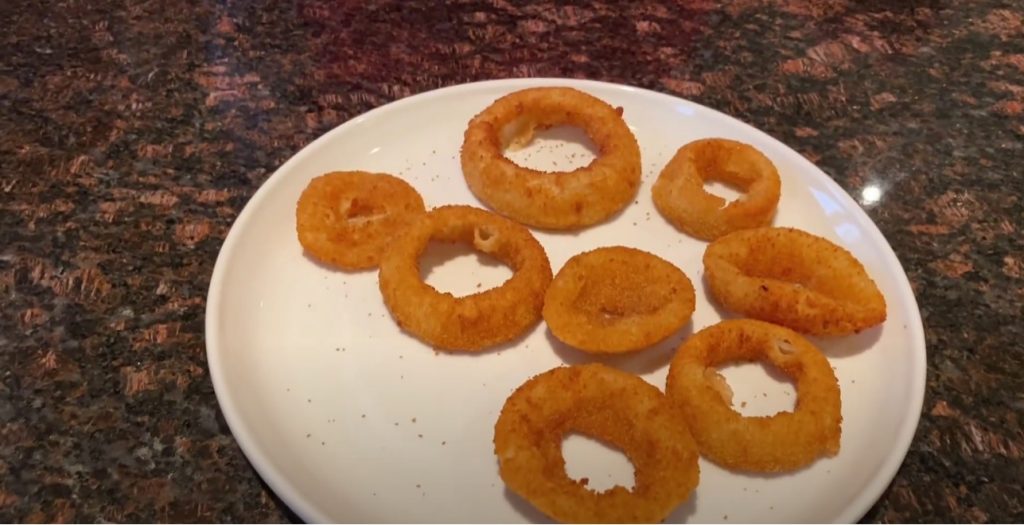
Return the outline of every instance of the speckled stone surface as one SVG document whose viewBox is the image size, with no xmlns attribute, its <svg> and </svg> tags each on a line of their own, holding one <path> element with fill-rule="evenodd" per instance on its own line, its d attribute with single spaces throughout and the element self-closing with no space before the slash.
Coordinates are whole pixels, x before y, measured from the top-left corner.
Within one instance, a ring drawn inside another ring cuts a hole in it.
<svg viewBox="0 0 1024 525">
<path fill-rule="evenodd" d="M 204 298 L 215 257 L 232 221 L 256 189 L 277 166 L 325 131 L 369 109 L 418 92 L 474 80 L 516 76 L 566 76 L 626 83 L 683 96 L 738 117 L 779 138 L 818 164 L 862 203 L 892 244 L 912 281 L 924 317 L 929 355 L 927 393 L 919 432 L 901 470 L 865 521 L 1019 521 L 1024 518 L 1022 414 L 1024 410 L 1024 7 L 1017 1 L 914 2 L 757 0 L 657 2 L 538 2 L 523 8 L 514 2 L 465 0 L 423 9 L 404 2 L 114 0 L 5 1 L 0 8 L 0 419 L 0 521 L 277 521 L 293 519 L 252 470 L 223 423 L 207 372 L 203 334 Z"/>
</svg>

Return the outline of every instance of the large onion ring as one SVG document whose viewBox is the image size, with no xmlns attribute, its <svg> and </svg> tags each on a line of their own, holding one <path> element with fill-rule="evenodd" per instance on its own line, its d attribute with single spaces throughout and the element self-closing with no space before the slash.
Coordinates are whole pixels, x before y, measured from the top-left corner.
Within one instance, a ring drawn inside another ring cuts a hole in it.
<svg viewBox="0 0 1024 525">
<path fill-rule="evenodd" d="M 752 146 L 731 140 L 714 138 L 694 141 L 680 148 L 661 172 L 652 189 L 652 195 L 655 206 L 668 221 L 685 233 L 704 240 L 712 240 L 733 231 L 770 225 L 780 198 L 781 182 L 777 170 L 771 161 Z M 723 182 L 743 189 L 747 193 L 726 205 L 725 199 L 707 192 L 702 185 L 711 180 Z"/>
<path fill-rule="evenodd" d="M 312 179 L 302 193 L 296 207 L 296 227 L 299 242 L 312 257 L 322 262 L 348 270 L 358 270 L 376 267 L 386 247 L 394 237 L 425 212 L 424 202 L 415 189 L 403 180 L 387 174 L 355 171 L 329 173 Z"/>
<path fill-rule="evenodd" d="M 729 468 L 762 472 L 775 472 L 795 470 L 811 463 L 823 455 L 832 456 L 839 452 L 842 420 L 839 385 L 827 359 L 805 338 L 786 328 L 755 320 L 728 320 L 701 330 L 680 347 L 670 366 L 666 390 L 667 396 L 681 407 L 702 454 L 712 461 Z M 744 417 L 732 408 L 720 389 L 721 378 L 712 367 L 730 362 L 766 360 L 795 380 L 797 395 L 796 410 L 765 417 Z"/>
<path fill-rule="evenodd" d="M 462 171 L 470 189 L 480 200 L 499 213 L 528 226 L 551 229 L 572 229 L 600 222 L 622 209 L 633 199 L 639 186 L 641 174 L 640 151 L 636 139 L 621 117 L 621 111 L 595 97 L 571 88 L 549 87 L 520 90 L 500 98 L 471 120 L 465 133 L 461 154 Z M 582 128 L 599 149 L 596 159 L 587 166 L 572 171 L 551 173 L 521 167 L 504 156 L 505 147 L 528 144 L 536 131 L 560 125 L 572 125 Z"/>
<path fill-rule="evenodd" d="M 501 477 L 508 487 L 551 518 L 564 522 L 659 522 L 688 497 L 699 482 L 698 451 L 681 414 L 658 389 L 638 377 L 601 364 L 556 368 L 528 380 L 507 399 L 495 426 L 494 444 Z M 566 434 L 574 431 L 603 441 L 620 449 L 634 465 L 634 488 L 630 491 L 620 485 L 599 493 L 586 488 L 586 481 L 574 481 L 566 474 L 562 446 Z"/>
<path fill-rule="evenodd" d="M 527 228 L 495 214 L 474 207 L 453 205 L 436 208 L 425 215 L 398 238 L 385 254 L 380 263 L 379 284 L 386 305 L 399 326 L 425 342 L 439 348 L 449 350 L 474 351 L 512 340 L 539 321 L 545 292 L 552 278 L 550 263 L 543 248 Z M 463 297 L 456 297 L 449 293 L 442 293 L 422 281 L 417 260 L 431 239 L 446 242 L 463 242 L 511 266 L 515 274 L 499 287 Z"/>
<path fill-rule="evenodd" d="M 710 293 L 724 307 L 750 317 L 786 326 L 800 332 L 815 335 L 845 335 L 882 323 L 886 318 L 886 305 L 884 297 L 861 263 L 846 250 L 823 238 L 793 228 L 761 228 L 736 232 L 712 242 L 707 248 L 703 260 Z"/>
<path fill-rule="evenodd" d="M 695 292 L 691 281 L 679 268 L 652 254 L 637 249 L 618 246 L 600 248 L 571 257 L 554 278 L 545 296 L 543 315 L 550 330 L 559 340 L 584 351 L 596 353 L 614 353 L 640 350 L 663 340 L 681 327 L 690 319 L 695 307 Z"/>
</svg>

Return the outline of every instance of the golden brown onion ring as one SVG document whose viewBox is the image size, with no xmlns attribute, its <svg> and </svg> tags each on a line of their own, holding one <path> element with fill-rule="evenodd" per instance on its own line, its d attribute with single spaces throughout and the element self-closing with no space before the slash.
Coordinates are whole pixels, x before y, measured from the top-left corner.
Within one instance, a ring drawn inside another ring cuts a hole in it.
<svg viewBox="0 0 1024 525">
<path fill-rule="evenodd" d="M 461 154 L 462 171 L 470 189 L 480 200 L 499 213 L 528 226 L 551 229 L 569 229 L 583 227 L 602 221 L 625 207 L 635 196 L 641 177 L 640 152 L 636 139 L 621 117 L 621 111 L 590 95 L 571 88 L 547 87 L 520 90 L 500 98 L 471 120 L 465 133 Z M 599 149 L 596 159 L 587 166 L 572 171 L 549 173 L 519 166 L 504 156 L 506 147 L 529 144 L 536 131 L 560 125 L 572 125 L 583 129 Z"/>
<path fill-rule="evenodd" d="M 777 170 L 771 161 L 752 146 L 731 140 L 714 138 L 694 141 L 681 147 L 661 172 L 652 189 L 652 195 L 655 206 L 668 221 L 687 234 L 705 240 L 712 240 L 733 231 L 770 225 L 780 198 L 781 184 Z M 740 188 L 747 193 L 727 205 L 724 199 L 706 191 L 703 184 L 708 181 L 719 181 Z"/>
<path fill-rule="evenodd" d="M 690 319 L 695 307 L 695 293 L 692 283 L 682 271 L 667 261 L 644 251 L 620 246 L 600 248 L 571 257 L 554 278 L 545 296 L 543 315 L 550 330 L 560 340 L 574 347 L 593 353 L 616 353 L 640 350 L 663 340 L 681 327 Z"/>
<path fill-rule="evenodd" d="M 668 397 L 682 409 L 703 456 L 727 468 L 761 472 L 775 472 L 795 470 L 811 463 L 821 456 L 833 456 L 839 451 L 842 419 L 839 386 L 830 364 L 817 348 L 800 335 L 786 328 L 755 320 L 728 320 L 701 330 L 679 348 L 670 366 L 666 390 Z M 720 377 L 713 368 L 725 363 L 762 360 L 769 362 L 795 380 L 797 395 L 796 410 L 765 417 L 745 417 L 735 411 L 721 393 Z"/>
<path fill-rule="evenodd" d="M 424 202 L 415 189 L 403 180 L 387 174 L 356 171 L 328 173 L 312 179 L 300 196 L 296 209 L 296 226 L 299 242 L 312 257 L 322 262 L 348 270 L 358 270 L 376 267 L 388 243 L 400 232 L 425 212 Z"/>
<path fill-rule="evenodd" d="M 735 232 L 712 242 L 704 253 L 705 274 L 711 295 L 726 308 L 746 316 L 786 326 L 799 332 L 815 335 L 845 335 L 882 323 L 886 318 L 886 305 L 884 297 L 859 261 L 846 250 L 823 238 L 793 228 L 761 228 Z"/>
<path fill-rule="evenodd" d="M 555 368 L 528 380 L 507 399 L 495 426 L 494 444 L 501 476 L 509 489 L 525 499 L 549 517 L 562 522 L 658 522 L 689 497 L 699 480 L 698 451 L 681 414 L 658 389 L 636 376 L 599 364 Z M 633 464 L 635 482 L 632 491 L 618 485 L 601 493 L 588 489 L 585 481 L 576 481 L 567 476 L 562 449 L 563 439 L 572 431 L 606 442 L 621 450 Z"/>
<path fill-rule="evenodd" d="M 394 241 L 380 262 L 379 285 L 386 305 L 399 326 L 423 341 L 440 349 L 464 351 L 477 351 L 515 338 L 539 321 L 545 292 L 552 278 L 550 264 L 543 248 L 527 228 L 495 214 L 474 207 L 453 205 L 436 208 L 411 225 L 405 233 Z M 512 268 L 515 274 L 499 287 L 463 297 L 456 297 L 449 293 L 441 293 L 423 281 L 420 275 L 418 260 L 431 239 L 444 242 L 462 242 L 496 258 Z"/>
</svg>

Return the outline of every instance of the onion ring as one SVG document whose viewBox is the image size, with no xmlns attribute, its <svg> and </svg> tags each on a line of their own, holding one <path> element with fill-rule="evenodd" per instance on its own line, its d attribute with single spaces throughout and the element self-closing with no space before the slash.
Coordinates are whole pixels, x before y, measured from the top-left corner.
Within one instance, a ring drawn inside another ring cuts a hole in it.
<svg viewBox="0 0 1024 525">
<path fill-rule="evenodd" d="M 658 389 L 638 377 L 601 364 L 554 368 L 525 382 L 507 399 L 495 426 L 494 444 L 501 477 L 508 487 L 551 518 L 564 522 L 658 522 L 689 497 L 699 480 L 698 450 L 681 414 Z M 618 486 L 600 493 L 588 489 L 585 481 L 575 481 L 566 474 L 562 445 L 567 434 L 574 431 L 601 440 L 620 449 L 634 465 L 634 490 Z"/>
<path fill-rule="evenodd" d="M 849 252 L 827 240 L 803 231 L 790 228 L 762 228 L 735 232 L 713 242 L 707 247 L 703 259 L 710 294 L 725 307 L 746 316 L 785 326 L 800 332 L 815 335 L 845 335 L 882 323 L 886 318 L 885 298 L 859 261 Z"/>
<path fill-rule="evenodd" d="M 712 240 L 733 231 L 770 225 L 780 198 L 781 183 L 777 170 L 770 160 L 752 146 L 731 140 L 714 138 L 694 141 L 680 148 L 659 175 L 652 189 L 653 202 L 661 214 L 676 227 L 689 235 L 705 240 Z M 707 192 L 702 185 L 711 179 L 742 188 L 747 193 L 726 205 L 725 199 Z"/>
<path fill-rule="evenodd" d="M 299 242 L 310 256 L 322 262 L 348 270 L 370 269 L 377 266 L 386 247 L 397 233 L 403 230 L 425 212 L 424 202 L 415 189 L 403 180 L 388 174 L 357 171 L 328 173 L 312 179 L 302 193 L 296 207 L 296 228 Z"/>
<path fill-rule="evenodd" d="M 629 204 L 637 192 L 641 175 L 640 152 L 636 139 L 621 117 L 621 111 L 595 97 L 571 88 L 548 87 L 521 90 L 500 98 L 471 120 L 465 133 L 461 154 L 462 171 L 470 189 L 480 200 L 499 213 L 528 226 L 551 229 L 574 229 L 603 221 Z M 519 166 L 503 155 L 504 148 L 529 144 L 536 131 L 565 124 L 581 127 L 599 149 L 598 157 L 587 166 L 572 171 L 549 173 Z"/>
<path fill-rule="evenodd" d="M 634 351 L 645 348 L 665 339 L 681 327 L 690 319 L 695 307 L 695 291 L 690 279 L 679 269 L 667 261 L 644 251 L 620 246 L 600 248 L 571 257 L 554 278 L 545 296 L 543 315 L 550 330 L 560 340 L 574 347 L 593 353 L 614 353 Z"/>
<path fill-rule="evenodd" d="M 836 378 L 828 361 L 815 346 L 798 334 L 786 328 L 755 320 L 728 320 L 702 330 L 682 344 L 671 363 L 666 388 L 667 397 L 680 406 L 703 456 L 727 468 L 761 472 L 777 472 L 795 470 L 811 463 L 821 456 L 833 456 L 839 452 L 842 421 L 840 391 Z M 767 417 L 745 417 L 734 410 L 723 396 L 715 366 L 729 362 L 766 360 L 795 380 L 797 395 L 796 410 Z"/>
<path fill-rule="evenodd" d="M 380 263 L 379 284 L 386 306 L 400 327 L 427 343 L 441 349 L 465 351 L 477 351 L 513 339 L 538 322 L 541 316 L 544 293 L 552 278 L 550 264 L 543 248 L 527 228 L 493 213 L 467 206 L 444 206 L 432 210 L 411 226 L 386 252 Z M 446 242 L 463 242 L 502 261 L 513 269 L 514 275 L 499 287 L 463 297 L 456 297 L 449 293 L 441 293 L 423 281 L 419 273 L 418 259 L 431 239 Z"/>
</svg>

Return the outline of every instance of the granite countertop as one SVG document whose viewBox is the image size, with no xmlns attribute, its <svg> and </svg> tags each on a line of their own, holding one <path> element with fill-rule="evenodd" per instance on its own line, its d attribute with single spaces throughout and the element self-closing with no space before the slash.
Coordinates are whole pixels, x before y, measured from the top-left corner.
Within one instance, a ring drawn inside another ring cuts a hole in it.
<svg viewBox="0 0 1024 525">
<path fill-rule="evenodd" d="M 14 0 L 1 7 L 0 72 L 0 521 L 280 521 L 294 518 L 261 482 L 224 425 L 207 371 L 203 333 L 205 296 L 216 255 L 235 216 L 272 171 L 320 134 L 372 108 L 418 92 L 481 79 L 528 76 L 579 77 L 631 84 L 685 97 L 740 118 L 793 146 L 857 198 L 891 243 L 911 279 L 924 321 L 929 354 L 926 401 L 916 439 L 896 478 L 865 521 L 1019 521 L 1024 518 L 1024 438 L 1020 417 L 1024 410 L 1024 202 L 1024 8 L 1011 1 L 919 2 L 761 0 L 657 2 L 540 2 L 518 8 L 511 2 L 466 0 L 424 9 L 405 2 L 118 0 L 35 2 Z"/>
</svg>

